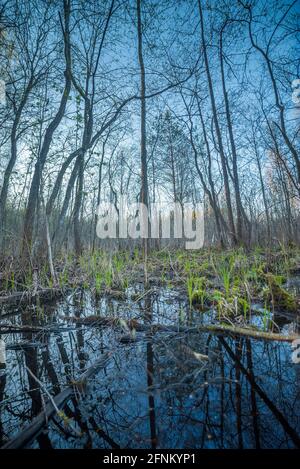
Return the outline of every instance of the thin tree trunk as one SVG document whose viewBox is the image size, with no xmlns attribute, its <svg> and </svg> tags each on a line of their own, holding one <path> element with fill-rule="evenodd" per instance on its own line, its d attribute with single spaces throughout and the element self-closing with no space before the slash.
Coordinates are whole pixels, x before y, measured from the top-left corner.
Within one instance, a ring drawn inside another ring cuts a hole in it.
<svg viewBox="0 0 300 469">
<path fill-rule="evenodd" d="M 237 244 L 233 213 L 231 200 L 231 196 L 229 182 L 225 153 L 221 134 L 221 130 L 219 124 L 215 98 L 209 64 L 207 53 L 207 48 L 204 31 L 204 24 L 202 8 L 201 4 L 201 0 L 198 0 L 199 14 L 200 18 L 201 34 L 202 45 L 206 72 L 211 103 L 213 115 L 213 119 L 216 131 L 217 138 L 220 156 L 224 182 L 225 194 L 228 216 L 229 225 L 231 241 L 233 245 Z"/>
<path fill-rule="evenodd" d="M 62 230 L 65 219 L 70 203 L 72 191 L 73 191 L 75 183 L 78 173 L 78 161 L 77 159 L 74 166 L 70 177 L 68 183 L 63 203 L 58 219 L 55 230 L 52 236 L 52 241 L 54 242 L 59 240 L 61 231 Z"/>
<path fill-rule="evenodd" d="M 254 129 L 252 129 L 253 136 L 254 150 L 255 153 L 258 170 L 260 183 L 262 192 L 262 196 L 264 205 L 265 212 L 267 224 L 267 237 L 269 243 L 271 239 L 271 220 L 270 216 L 269 211 L 266 194 L 264 182 L 262 172 L 261 164 L 259 156 L 257 147 L 257 143 L 255 137 Z"/>
<path fill-rule="evenodd" d="M 99 165 L 98 178 L 97 199 L 95 218 L 93 230 L 93 231 L 92 253 L 95 249 L 96 239 L 96 231 L 98 220 L 98 208 L 100 204 L 101 200 L 101 196 L 102 176 L 102 170 L 105 153 L 105 147 L 108 137 L 103 141 L 102 147 L 102 151 L 101 158 Z"/>
<path fill-rule="evenodd" d="M 22 99 L 18 108 L 16 112 L 12 127 L 10 139 L 10 158 L 7 166 L 4 173 L 2 186 L 0 194 L 0 245 L 4 249 L 4 244 L 5 234 L 4 236 L 5 229 L 6 211 L 6 207 L 9 185 L 10 180 L 12 172 L 14 168 L 17 158 L 18 127 L 24 107 L 25 106 L 31 90 L 33 86 L 33 81 L 31 77 L 27 86 Z"/>
<path fill-rule="evenodd" d="M 137 21 L 138 43 L 138 58 L 140 69 L 140 79 L 141 113 L 140 141 L 141 161 L 141 187 L 140 202 L 148 208 L 148 186 L 147 163 L 146 133 L 146 92 L 145 69 L 143 55 L 142 21 L 141 18 L 141 0 L 137 0 L 136 4 L 137 8 Z M 145 282 L 147 285 L 147 261 L 149 242 L 148 236 L 143 239 L 144 268 L 145 278 Z"/>
<path fill-rule="evenodd" d="M 264 50 L 260 47 L 256 41 L 252 32 L 252 22 L 253 18 L 251 5 L 243 5 L 248 10 L 250 18 L 248 24 L 249 28 L 249 35 L 252 46 L 260 53 L 265 60 L 271 81 L 272 86 L 275 100 L 275 104 L 279 112 L 279 117 L 280 125 L 276 124 L 281 133 L 284 140 L 294 160 L 296 168 L 299 191 L 300 195 L 300 159 L 297 151 L 295 147 L 289 137 L 286 130 L 285 117 L 285 109 L 283 104 L 281 100 L 275 77 L 273 70 L 272 62 L 269 56 L 268 46 L 266 50 Z M 288 10 L 297 2 L 294 2 L 288 6 Z"/>
<path fill-rule="evenodd" d="M 80 217 L 80 213 L 82 202 L 83 194 L 84 172 L 84 156 L 81 156 L 79 162 L 78 175 L 76 193 L 75 197 L 74 210 L 73 218 L 74 236 L 74 241 L 75 253 L 77 257 L 81 256 L 83 247 L 81 237 Z"/>
<path fill-rule="evenodd" d="M 224 100 L 226 115 L 227 124 L 231 149 L 232 157 L 233 182 L 234 186 L 236 203 L 237 218 L 236 229 L 238 241 L 242 243 L 243 237 L 243 220 L 245 223 L 245 228 L 249 231 L 249 235 L 251 229 L 250 224 L 244 209 L 241 198 L 240 190 L 238 169 L 237 160 L 237 154 L 231 118 L 230 106 L 228 97 L 228 93 L 226 87 L 223 53 L 223 28 L 220 34 L 220 53 L 221 77 Z M 248 238 L 250 242 L 250 236 Z"/>
<path fill-rule="evenodd" d="M 31 185 L 25 214 L 23 234 L 23 240 L 22 253 L 30 256 L 31 252 L 33 237 L 33 231 L 35 222 L 37 205 L 39 194 L 40 185 L 42 173 L 47 158 L 54 133 L 61 121 L 65 113 L 66 106 L 71 88 L 71 55 L 70 38 L 69 25 L 71 5 L 71 0 L 64 0 L 64 48 L 66 68 L 65 71 L 65 84 L 58 111 L 46 130 L 42 146 L 35 165 L 33 177 Z"/>
</svg>

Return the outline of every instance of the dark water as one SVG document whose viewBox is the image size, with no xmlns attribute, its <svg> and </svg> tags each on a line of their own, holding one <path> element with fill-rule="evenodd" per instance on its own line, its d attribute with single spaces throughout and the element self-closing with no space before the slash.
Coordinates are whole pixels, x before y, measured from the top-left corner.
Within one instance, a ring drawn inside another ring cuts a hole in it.
<svg viewBox="0 0 300 469">
<path fill-rule="evenodd" d="M 92 300 L 90 296 L 79 292 L 62 303 L 51 307 L 24 311 L 4 319 L 10 323 L 44 325 L 51 328 L 47 332 L 2 334 L 6 345 L 7 367 L 0 372 L 0 441 L 1 445 L 28 425 L 34 416 L 41 412 L 49 398 L 47 393 L 57 394 L 108 350 L 112 354 L 104 367 L 81 389 L 69 400 L 63 410 L 67 424 L 57 415 L 48 422 L 48 426 L 29 446 L 36 448 L 50 447 L 59 448 L 294 448 L 300 445 L 300 364 L 292 363 L 292 350 L 289 343 L 229 337 L 197 332 L 160 332 L 151 336 L 144 333 L 137 333 L 136 342 L 125 343 L 119 340 L 126 332 L 116 328 L 83 326 L 78 324 L 67 324 L 60 316 L 84 317 L 91 314 L 106 315 L 127 319 L 134 317 L 145 322 L 158 322 L 184 325 L 208 320 L 208 316 L 195 311 L 190 314 L 185 300 L 177 293 L 161 290 L 136 302 L 110 299 Z M 282 330 L 291 326 L 287 323 L 282 325 Z"/>
</svg>

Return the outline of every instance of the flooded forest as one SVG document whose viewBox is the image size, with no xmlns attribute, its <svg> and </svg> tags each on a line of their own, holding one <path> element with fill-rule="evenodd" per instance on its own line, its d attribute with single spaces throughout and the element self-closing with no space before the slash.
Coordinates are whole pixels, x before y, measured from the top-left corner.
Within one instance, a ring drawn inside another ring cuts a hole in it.
<svg viewBox="0 0 300 469">
<path fill-rule="evenodd" d="M 295 0 L 0 0 L 0 448 L 43 450 L 108 450 L 111 455 L 127 450 L 171 451 L 273 449 L 300 449 L 300 116 L 299 3 Z"/>
</svg>

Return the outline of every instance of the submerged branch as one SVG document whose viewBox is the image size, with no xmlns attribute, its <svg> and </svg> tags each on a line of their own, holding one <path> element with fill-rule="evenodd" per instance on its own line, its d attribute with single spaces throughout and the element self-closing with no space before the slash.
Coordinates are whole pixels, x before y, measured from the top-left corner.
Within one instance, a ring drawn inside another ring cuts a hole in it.
<svg viewBox="0 0 300 469">
<path fill-rule="evenodd" d="M 63 293 L 62 289 L 54 288 L 46 288 L 44 289 L 40 289 L 36 291 L 32 291 L 28 290 L 28 291 L 17 292 L 10 295 L 0 296 L 0 306 L 27 305 L 32 303 L 36 303 L 38 301 L 49 301 L 61 297 Z"/>
<path fill-rule="evenodd" d="M 234 326 L 234 325 L 211 324 L 207 325 L 183 326 L 156 324 L 148 324 L 140 323 L 134 319 L 127 321 L 117 318 L 102 317 L 95 315 L 91 315 L 84 318 L 78 318 L 74 317 L 62 316 L 60 318 L 69 322 L 86 325 L 97 326 L 120 326 L 129 329 L 143 332 L 143 331 L 152 333 L 159 332 L 207 332 L 238 335 L 250 337 L 263 340 L 272 340 L 290 342 L 300 337 L 298 334 L 291 334 L 287 335 L 283 334 L 257 330 L 250 328 Z"/>
<path fill-rule="evenodd" d="M 11 449 L 24 448 L 38 436 L 48 421 L 57 413 L 57 409 L 61 408 L 65 403 L 74 393 L 74 382 L 54 397 L 51 401 L 47 403 L 44 410 L 36 416 L 28 426 L 28 427 L 23 430 L 1 447 L 1 449 Z M 82 374 L 76 382 L 75 385 L 79 383 L 82 385 L 98 371 L 106 365 L 107 361 L 111 354 L 111 352 L 107 352 Z"/>
</svg>

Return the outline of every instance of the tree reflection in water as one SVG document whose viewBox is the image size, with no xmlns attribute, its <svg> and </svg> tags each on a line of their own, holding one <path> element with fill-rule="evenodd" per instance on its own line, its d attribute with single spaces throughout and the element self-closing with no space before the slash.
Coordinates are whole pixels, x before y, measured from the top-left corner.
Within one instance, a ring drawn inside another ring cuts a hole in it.
<svg viewBox="0 0 300 469">
<path fill-rule="evenodd" d="M 63 409 L 72 426 L 65 425 L 57 415 L 49 421 L 47 429 L 32 442 L 32 447 L 77 448 L 272 448 L 299 447 L 300 418 L 299 393 L 299 366 L 291 362 L 290 344 L 239 338 L 222 337 L 206 333 L 184 333 L 168 332 L 139 336 L 137 342 L 120 343 L 120 329 L 80 326 L 76 324 L 58 332 L 10 334 L 3 337 L 7 345 L 7 370 L 0 377 L 0 438 L 1 444 L 28 424 L 34 416 L 42 410 L 48 396 L 26 368 L 31 371 L 54 396 L 75 379 L 103 353 L 109 349 L 114 352 L 107 366 L 74 395 Z M 24 313 L 11 319 L 17 323 L 29 324 L 60 323 L 62 313 L 81 317 L 89 314 L 134 315 L 145 322 L 167 322 L 182 309 L 182 300 L 167 302 L 158 295 L 148 296 L 129 311 L 115 301 L 106 299 L 102 304 L 82 295 L 56 307 L 42 317 Z M 180 317 L 179 321 L 191 322 L 191 316 L 187 314 L 184 320 Z"/>
</svg>

